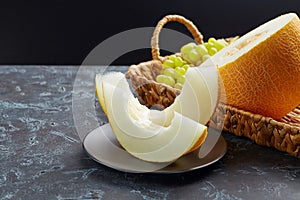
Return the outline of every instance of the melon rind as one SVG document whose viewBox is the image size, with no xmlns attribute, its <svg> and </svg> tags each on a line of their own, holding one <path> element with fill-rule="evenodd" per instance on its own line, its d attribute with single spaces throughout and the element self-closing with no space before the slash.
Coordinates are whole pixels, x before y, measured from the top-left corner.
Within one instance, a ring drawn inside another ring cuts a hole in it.
<svg viewBox="0 0 300 200">
<path fill-rule="evenodd" d="M 300 21 L 298 17 L 295 13 L 288 13 L 271 20 L 246 34 L 220 51 L 212 57 L 213 61 L 217 64 L 225 89 L 226 95 L 226 104 L 251 112 L 276 119 L 279 119 L 291 111 L 300 104 Z M 258 38 L 242 48 L 230 57 L 230 53 L 235 47 L 239 46 L 258 34 Z M 223 101 L 222 94 L 220 100 Z"/>
</svg>

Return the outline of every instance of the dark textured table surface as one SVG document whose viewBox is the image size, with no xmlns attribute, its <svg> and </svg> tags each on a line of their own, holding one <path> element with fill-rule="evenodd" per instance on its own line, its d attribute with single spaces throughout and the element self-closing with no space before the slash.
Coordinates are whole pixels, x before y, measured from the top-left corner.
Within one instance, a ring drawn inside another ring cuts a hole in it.
<svg viewBox="0 0 300 200">
<path fill-rule="evenodd" d="M 77 82 L 93 89 L 93 82 L 92 78 L 96 72 L 100 72 L 104 68 L 98 67 L 86 67 L 82 76 L 77 77 L 79 66 L 0 66 L 0 199 L 143 199 L 147 200 L 158 199 L 295 199 L 300 200 L 300 159 L 291 156 L 271 148 L 261 147 L 246 139 L 235 136 L 228 133 L 222 133 L 228 143 L 228 151 L 222 159 L 214 164 L 202 169 L 182 174 L 161 175 L 155 174 L 133 174 L 116 171 L 94 161 L 87 156 L 82 148 L 78 130 L 74 125 L 72 101 L 74 93 L 73 86 L 74 80 L 82 79 Z M 87 119 L 81 123 L 92 129 L 95 122 L 99 125 L 107 122 L 98 104 L 94 101 L 95 113 L 86 111 L 81 114 Z M 95 99 L 95 94 L 88 91 L 77 96 L 83 99 Z M 127 67 L 118 67 L 118 70 L 124 71 Z"/>
</svg>

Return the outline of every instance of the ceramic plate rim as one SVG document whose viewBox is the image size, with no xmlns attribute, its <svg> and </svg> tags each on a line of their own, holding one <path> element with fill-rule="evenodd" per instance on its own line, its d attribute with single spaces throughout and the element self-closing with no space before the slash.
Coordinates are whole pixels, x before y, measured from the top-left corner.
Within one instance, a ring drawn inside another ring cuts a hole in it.
<svg viewBox="0 0 300 200">
<path fill-rule="evenodd" d="M 218 148 L 218 144 L 220 145 L 221 143 L 223 150 L 222 152 L 221 152 L 214 158 L 208 162 L 194 167 L 177 170 L 173 170 L 167 169 L 173 164 L 177 162 L 181 159 L 188 156 L 197 158 L 193 156 L 194 152 L 191 153 L 183 156 L 170 165 L 163 168 L 159 170 L 146 172 L 142 172 L 128 169 L 124 169 L 120 167 L 116 166 L 114 166 L 106 162 L 105 162 L 98 157 L 92 152 L 89 152 L 88 147 L 87 149 L 87 144 L 85 144 L 87 138 L 91 136 L 95 131 L 109 125 L 109 122 L 98 127 L 87 134 L 84 138 L 82 142 L 82 146 L 84 150 L 90 158 L 99 163 L 110 168 L 120 171 L 130 173 L 142 173 L 163 174 L 170 174 L 183 173 L 200 169 L 211 165 L 215 163 L 221 159 L 226 154 L 227 150 L 227 143 L 224 137 L 223 137 L 220 132 L 220 138 L 219 136 L 218 141 L 216 144 L 211 150 L 211 152 Z M 209 154 L 202 158 L 203 159 L 209 155 Z M 129 152 L 128 155 L 130 155 Z"/>
</svg>

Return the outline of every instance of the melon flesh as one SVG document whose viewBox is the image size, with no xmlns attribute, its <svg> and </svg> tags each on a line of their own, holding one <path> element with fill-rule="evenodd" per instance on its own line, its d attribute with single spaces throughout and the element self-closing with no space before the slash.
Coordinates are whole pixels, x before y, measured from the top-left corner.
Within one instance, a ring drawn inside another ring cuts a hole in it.
<svg viewBox="0 0 300 200">
<path fill-rule="evenodd" d="M 106 107 L 105 105 L 103 93 L 102 88 L 102 81 L 108 82 L 121 88 L 127 92 L 130 92 L 130 89 L 128 84 L 127 83 L 126 79 L 124 79 L 124 74 L 123 74 L 120 72 L 110 72 L 104 75 L 100 74 L 96 74 L 95 80 L 96 92 L 100 105 L 104 113 L 107 115 Z"/>
<path fill-rule="evenodd" d="M 275 119 L 279 119 L 294 109 L 300 102 L 300 21 L 297 15 L 293 13 L 288 13 L 271 20 L 246 34 L 211 57 L 218 67 L 225 88 L 226 96 L 226 101 L 221 94 L 221 101 L 238 108 L 270 117 Z"/>
<path fill-rule="evenodd" d="M 158 124 L 163 125 L 169 125 L 172 118 L 172 115 L 175 111 L 198 122 L 202 124 L 206 124 L 209 120 L 215 110 L 217 103 L 218 99 L 219 89 L 218 71 L 214 63 L 209 59 L 200 65 L 202 66 L 189 68 L 186 74 L 186 80 L 184 84 L 180 94 L 175 98 L 174 103 L 162 111 L 152 110 L 150 112 L 150 117 L 152 121 Z"/>
<path fill-rule="evenodd" d="M 124 149 L 132 155 L 142 160 L 154 162 L 167 162 L 175 160 L 190 150 L 202 136 L 207 134 L 207 127 L 196 122 L 174 111 L 174 116 L 171 121 L 170 125 L 166 127 L 158 125 L 150 121 L 148 117 L 149 113 L 149 109 L 139 103 L 139 102 L 130 91 L 130 94 L 121 88 L 104 81 L 102 81 L 102 90 L 108 118 L 113 131 L 117 139 Z"/>
<path fill-rule="evenodd" d="M 124 74 L 120 73 L 110 73 L 96 76 L 96 90 L 101 107 L 108 117 L 109 122 L 116 137 L 125 150 L 134 156 L 143 160 L 157 162 L 167 162 L 172 161 L 187 153 L 199 148 L 203 143 L 207 135 L 207 128 L 204 124 L 208 122 L 216 106 L 218 98 L 218 71 L 213 62 L 209 59 L 199 67 L 194 67 L 189 69 L 186 74 L 186 80 L 181 92 L 172 105 L 163 111 L 151 110 L 139 103 L 138 99 L 134 98 Z"/>
</svg>

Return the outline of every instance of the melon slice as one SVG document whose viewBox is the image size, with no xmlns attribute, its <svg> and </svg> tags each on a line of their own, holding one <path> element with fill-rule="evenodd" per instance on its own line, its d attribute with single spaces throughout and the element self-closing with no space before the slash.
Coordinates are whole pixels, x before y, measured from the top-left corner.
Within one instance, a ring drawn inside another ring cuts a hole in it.
<svg viewBox="0 0 300 200">
<path fill-rule="evenodd" d="M 162 111 L 152 110 L 150 112 L 150 117 L 152 121 L 158 124 L 163 125 L 169 125 L 173 115 L 174 111 L 178 112 L 202 124 L 207 124 L 211 117 L 214 111 L 218 101 L 219 89 L 218 71 L 214 63 L 209 59 L 197 67 L 193 67 L 188 69 L 186 73 L 186 80 L 181 91 L 180 95 L 177 96 L 174 101 L 173 104 Z"/>
<path fill-rule="evenodd" d="M 139 103 L 138 99 L 134 98 L 133 94 L 121 88 L 104 81 L 102 81 L 102 90 L 108 118 L 113 131 L 117 139 L 124 149 L 132 155 L 142 160 L 154 162 L 168 162 L 173 161 L 189 151 L 191 149 L 196 145 L 201 137 L 203 142 L 207 133 L 207 127 L 196 122 L 174 111 L 174 116 L 169 126 L 160 126 L 150 121 L 148 117 L 149 115 L 149 109 Z"/>
<path fill-rule="evenodd" d="M 103 93 L 102 88 L 102 81 L 104 81 L 112 84 L 122 88 L 124 90 L 129 93 L 130 91 L 129 85 L 127 83 L 126 79 L 124 79 L 124 74 L 120 72 L 110 72 L 104 75 L 98 74 L 96 74 L 95 81 L 96 93 L 101 107 L 104 113 L 107 115 L 106 107 L 105 105 Z"/>
<path fill-rule="evenodd" d="M 225 87 L 226 97 L 226 103 L 235 107 L 274 118 L 279 119 L 291 111 L 300 103 L 300 21 L 297 15 L 293 13 L 290 13 L 280 16 L 262 25 L 246 34 L 211 57 L 218 67 L 222 79 Z M 225 101 L 221 94 L 221 101 Z"/>
<path fill-rule="evenodd" d="M 216 67 L 209 59 L 199 67 L 190 68 L 186 75 L 186 81 L 180 94 L 172 105 L 163 111 L 151 110 L 139 103 L 138 99 L 134 98 L 124 74 L 119 72 L 110 73 L 103 75 L 98 74 L 96 77 L 96 90 L 101 107 L 108 117 L 109 121 L 118 141 L 128 152 L 137 157 L 146 161 L 165 162 L 171 161 L 200 147 L 203 143 L 207 135 L 207 127 L 201 124 L 206 124 L 209 120 L 216 106 L 218 97 L 218 72 Z"/>
</svg>

